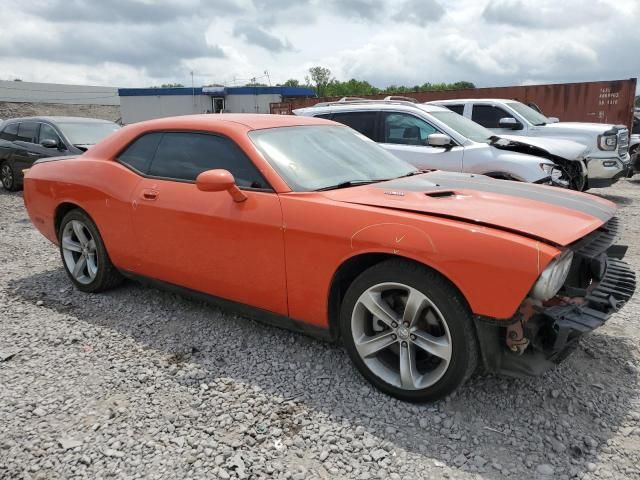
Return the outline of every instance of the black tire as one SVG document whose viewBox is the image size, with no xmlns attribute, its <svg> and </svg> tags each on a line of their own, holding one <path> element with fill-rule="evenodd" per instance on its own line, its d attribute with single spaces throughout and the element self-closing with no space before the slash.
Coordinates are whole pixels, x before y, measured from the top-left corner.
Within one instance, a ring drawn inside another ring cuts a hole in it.
<svg viewBox="0 0 640 480">
<path fill-rule="evenodd" d="M 412 402 L 423 402 L 434 401 L 444 397 L 463 385 L 477 369 L 479 361 L 479 349 L 471 313 L 464 299 L 454 286 L 438 273 L 426 267 L 404 259 L 390 259 L 375 265 L 358 276 L 348 288 L 341 306 L 340 319 L 340 330 L 343 342 L 350 357 L 356 367 L 365 378 L 381 391 L 402 400 Z M 439 380 L 426 388 L 418 390 L 400 388 L 384 380 L 371 371 L 358 353 L 352 331 L 352 314 L 361 295 L 370 288 L 388 282 L 398 282 L 415 289 L 427 296 L 440 312 L 448 327 L 451 339 L 451 358 L 445 372 Z"/>
<path fill-rule="evenodd" d="M 89 216 L 83 211 L 79 209 L 74 209 L 66 214 L 60 224 L 58 232 L 58 237 L 62 262 L 66 272 L 72 282 L 78 290 L 89 293 L 95 293 L 107 290 L 115 287 L 123 282 L 123 277 L 113 265 L 107 252 L 100 234 L 95 224 Z M 82 223 L 90 233 L 95 243 L 95 253 L 97 268 L 97 272 L 94 279 L 88 283 L 82 283 L 76 279 L 67 264 L 62 246 L 62 238 L 65 227 L 72 221 L 78 221 Z"/>
<path fill-rule="evenodd" d="M 15 171 L 11 165 L 8 161 L 3 161 L 5 162 L 0 163 L 0 177 L 3 188 L 8 191 L 15 191 L 19 190 L 19 187 Z"/>
</svg>

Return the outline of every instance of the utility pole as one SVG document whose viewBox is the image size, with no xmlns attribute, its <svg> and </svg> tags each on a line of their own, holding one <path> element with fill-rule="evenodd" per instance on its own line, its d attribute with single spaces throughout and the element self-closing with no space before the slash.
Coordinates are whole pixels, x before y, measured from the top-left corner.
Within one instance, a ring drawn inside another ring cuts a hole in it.
<svg viewBox="0 0 640 480">
<path fill-rule="evenodd" d="M 269 74 L 267 70 L 265 70 L 264 73 L 266 76 L 267 77 L 269 86 L 271 86 L 271 83 Z"/>
<path fill-rule="evenodd" d="M 194 73 L 192 70 L 190 73 L 191 77 L 192 89 L 192 110 L 194 114 L 195 112 L 195 105 L 196 107 L 195 96 L 194 77 Z"/>
</svg>

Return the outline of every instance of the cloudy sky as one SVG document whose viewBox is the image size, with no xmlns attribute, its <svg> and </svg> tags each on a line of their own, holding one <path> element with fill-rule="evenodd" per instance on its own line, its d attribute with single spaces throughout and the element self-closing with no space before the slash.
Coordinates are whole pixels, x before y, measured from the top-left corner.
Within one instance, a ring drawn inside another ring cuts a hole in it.
<svg viewBox="0 0 640 480">
<path fill-rule="evenodd" d="M 640 0 L 231 0 L 0 0 L 0 79 L 8 79 L 132 87 L 178 82 L 191 85 L 190 71 L 194 71 L 195 85 L 214 83 L 241 84 L 254 77 L 267 84 L 266 70 L 273 84 L 292 78 L 303 80 L 309 66 L 328 66 L 338 79 L 363 78 L 378 86 L 466 80 L 481 86 L 616 79 L 640 76 Z"/>
</svg>

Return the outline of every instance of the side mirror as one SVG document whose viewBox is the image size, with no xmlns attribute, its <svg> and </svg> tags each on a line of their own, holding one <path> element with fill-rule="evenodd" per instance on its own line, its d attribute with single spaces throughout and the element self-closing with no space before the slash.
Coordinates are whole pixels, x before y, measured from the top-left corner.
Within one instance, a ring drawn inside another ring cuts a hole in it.
<svg viewBox="0 0 640 480">
<path fill-rule="evenodd" d="M 555 117 L 547 117 L 549 121 L 549 123 L 559 123 L 559 118 Z"/>
<path fill-rule="evenodd" d="M 435 134 L 430 134 L 427 138 L 427 145 L 434 147 L 450 147 L 452 143 L 452 139 L 448 135 L 437 133 L 433 133 Z"/>
<path fill-rule="evenodd" d="M 499 127 L 502 128 L 514 130 L 519 130 L 523 128 L 523 125 L 513 117 L 504 117 L 499 120 Z"/>
<path fill-rule="evenodd" d="M 57 141 L 53 139 L 43 139 L 40 143 L 41 146 L 47 148 L 58 148 L 58 146 L 59 146 Z"/>
<path fill-rule="evenodd" d="M 229 171 L 220 169 L 205 171 L 199 174 L 196 179 L 196 185 L 199 190 L 206 192 L 213 192 L 228 191 L 235 202 L 243 202 L 248 198 L 236 185 L 234 177 Z"/>
</svg>

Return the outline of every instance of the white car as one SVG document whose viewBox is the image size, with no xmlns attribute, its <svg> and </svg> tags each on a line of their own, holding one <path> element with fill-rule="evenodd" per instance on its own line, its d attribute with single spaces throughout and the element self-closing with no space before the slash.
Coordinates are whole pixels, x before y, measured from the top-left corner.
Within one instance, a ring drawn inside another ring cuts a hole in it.
<svg viewBox="0 0 640 480">
<path fill-rule="evenodd" d="M 457 99 L 428 102 L 429 104 L 443 106 L 474 121 L 500 135 L 517 132 L 518 136 L 567 139 L 585 145 L 588 149 L 585 160 L 587 169 L 587 182 L 584 188 L 609 186 L 631 173 L 629 150 L 629 133 L 626 126 L 595 123 L 569 122 L 559 122 L 557 118 L 549 118 L 530 107 L 518 101 L 503 99 Z"/>
<path fill-rule="evenodd" d="M 511 136 L 499 137 L 477 124 L 442 107 L 414 103 L 410 101 L 389 97 L 383 100 L 343 99 L 337 102 L 321 103 L 311 107 L 294 110 L 293 114 L 330 119 L 347 125 L 380 144 L 400 158 L 422 169 L 434 169 L 481 174 L 497 178 L 536 183 L 547 183 L 565 187 L 581 188 L 586 174 L 582 158 L 586 150 L 583 145 L 568 141 L 535 139 L 521 139 Z"/>
</svg>

